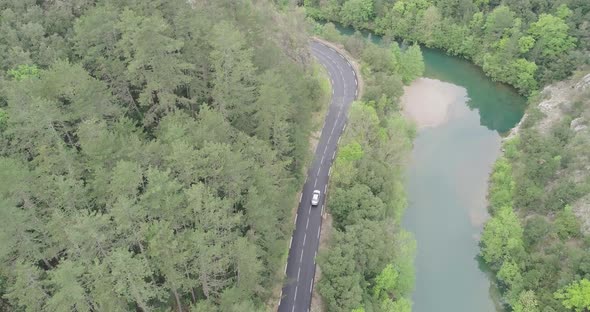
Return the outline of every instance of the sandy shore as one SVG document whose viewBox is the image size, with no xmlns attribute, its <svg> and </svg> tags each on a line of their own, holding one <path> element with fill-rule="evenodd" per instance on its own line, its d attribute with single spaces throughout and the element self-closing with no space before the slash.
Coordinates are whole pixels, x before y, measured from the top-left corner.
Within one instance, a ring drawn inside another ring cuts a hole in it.
<svg viewBox="0 0 590 312">
<path fill-rule="evenodd" d="M 447 122 L 451 105 L 460 101 L 465 101 L 467 96 L 466 91 L 463 87 L 433 79 L 427 78 L 418 78 L 409 86 L 404 87 L 404 94 L 401 99 L 401 101 L 405 115 L 416 123 L 419 128 L 436 127 Z"/>
</svg>

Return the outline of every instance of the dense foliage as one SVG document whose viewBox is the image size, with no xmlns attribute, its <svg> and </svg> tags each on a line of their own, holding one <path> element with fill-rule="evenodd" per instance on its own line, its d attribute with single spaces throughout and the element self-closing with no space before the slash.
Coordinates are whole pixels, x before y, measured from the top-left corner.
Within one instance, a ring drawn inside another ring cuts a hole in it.
<svg viewBox="0 0 590 312">
<path fill-rule="evenodd" d="M 430 47 L 443 49 L 451 54 L 466 57 L 481 67 L 492 79 L 512 84 L 525 95 L 550 81 L 565 79 L 576 68 L 589 62 L 590 38 L 590 2 L 585 0 L 559 0 L 555 1 L 537 0 L 355 0 L 305 0 L 304 4 L 310 16 L 317 19 L 340 22 L 345 25 L 372 30 L 379 34 L 411 41 L 416 41 Z"/>
<path fill-rule="evenodd" d="M 579 199 L 590 196 L 590 177 L 588 170 L 590 144 L 588 131 L 581 128 L 571 127 L 571 120 L 587 120 L 590 116 L 590 103 L 586 94 L 570 107 L 560 121 L 541 125 L 545 116 L 536 108 L 530 109 L 520 128 L 517 136 L 504 143 L 505 155 L 496 162 L 490 180 L 489 196 L 491 219 L 485 226 L 481 242 L 482 256 L 496 274 L 498 282 L 503 292 L 504 301 L 515 311 L 547 312 L 556 311 L 588 311 L 590 307 L 590 238 L 580 230 L 581 221 L 574 213 L 573 206 L 579 204 Z"/>
<path fill-rule="evenodd" d="M 329 311 L 347 312 L 352 311 L 411 312 L 411 296 L 414 284 L 414 274 L 413 263 L 415 244 L 414 238 L 400 227 L 400 218 L 407 204 L 402 180 L 405 161 L 411 148 L 415 130 L 400 114 L 397 102 L 402 92 L 402 80 L 408 82 L 421 75 L 424 69 L 421 52 L 418 47 L 411 47 L 402 53 L 396 43 L 390 48 L 369 44 L 357 36 L 346 43 L 347 48 L 362 60 L 362 70 L 366 88 L 363 100 L 352 105 L 346 130 L 343 134 L 333 169 L 327 204 L 333 218 L 333 232 L 327 250 L 320 254 L 319 263 L 322 273 L 318 288 Z M 334 26 L 327 24 L 325 28 L 329 35 Z M 400 59 L 413 61 L 404 64 Z"/>
<path fill-rule="evenodd" d="M 290 213 L 309 153 L 308 138 L 311 128 L 311 115 L 324 100 L 308 50 L 306 33 L 291 31 L 303 26 L 301 14 L 279 15 L 267 1 L 183 1 L 87 0 L 63 1 L 6 0 L 0 4 L 0 182 L 0 311 L 128 311 L 133 310 L 260 311 L 278 279 L 284 261 L 286 238 L 290 232 Z"/>
</svg>

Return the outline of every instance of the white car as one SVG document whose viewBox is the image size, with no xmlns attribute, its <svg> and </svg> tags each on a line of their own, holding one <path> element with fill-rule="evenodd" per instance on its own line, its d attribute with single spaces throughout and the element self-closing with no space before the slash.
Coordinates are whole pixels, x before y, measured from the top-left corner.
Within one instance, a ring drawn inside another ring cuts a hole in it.
<svg viewBox="0 0 590 312">
<path fill-rule="evenodd" d="M 317 206 L 320 200 L 320 198 L 321 192 L 318 190 L 314 190 L 313 193 L 311 200 L 311 205 L 313 206 Z"/>
</svg>

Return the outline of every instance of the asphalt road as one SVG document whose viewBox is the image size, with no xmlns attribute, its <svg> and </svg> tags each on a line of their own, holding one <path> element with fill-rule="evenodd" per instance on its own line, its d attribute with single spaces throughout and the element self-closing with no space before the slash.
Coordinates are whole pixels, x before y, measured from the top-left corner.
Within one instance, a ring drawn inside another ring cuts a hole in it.
<svg viewBox="0 0 590 312">
<path fill-rule="evenodd" d="M 352 66 L 341 54 L 329 47 L 313 40 L 310 45 L 312 53 L 327 70 L 332 84 L 332 97 L 330 106 L 327 113 L 319 142 L 316 149 L 313 162 L 308 172 L 306 181 L 304 185 L 295 221 L 295 228 L 291 241 L 288 259 L 285 269 L 286 281 L 283 287 L 278 312 L 307 312 L 310 306 L 313 283 L 316 267 L 316 259 L 325 201 L 329 178 L 338 143 L 346 123 L 348 109 L 357 96 L 358 88 L 356 74 Z M 321 190 L 320 202 L 318 206 L 311 207 L 311 197 L 314 190 Z"/>
</svg>

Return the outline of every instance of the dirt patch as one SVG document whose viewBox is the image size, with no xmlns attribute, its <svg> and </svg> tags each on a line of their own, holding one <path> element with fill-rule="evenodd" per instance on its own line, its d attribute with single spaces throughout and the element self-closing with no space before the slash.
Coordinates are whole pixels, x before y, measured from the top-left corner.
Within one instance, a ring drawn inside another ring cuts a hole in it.
<svg viewBox="0 0 590 312">
<path fill-rule="evenodd" d="M 404 87 L 404 93 L 401 99 L 404 115 L 409 119 L 414 121 L 419 128 L 436 127 L 447 122 L 449 118 L 449 114 L 451 105 L 459 101 L 463 101 L 467 94 L 465 89 L 456 85 L 429 78 L 418 78 L 409 86 Z"/>
</svg>

